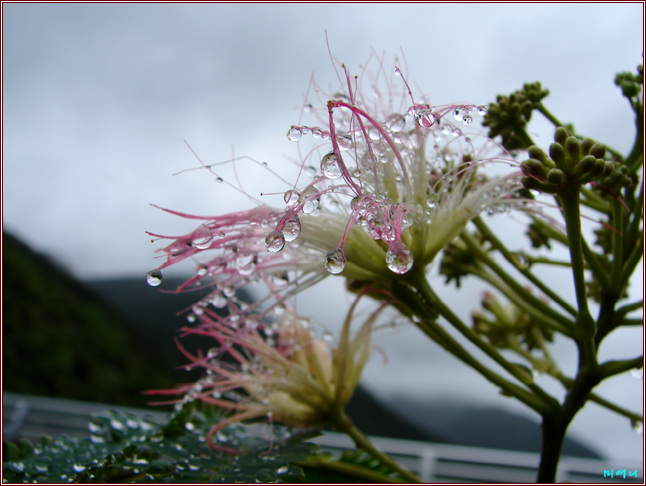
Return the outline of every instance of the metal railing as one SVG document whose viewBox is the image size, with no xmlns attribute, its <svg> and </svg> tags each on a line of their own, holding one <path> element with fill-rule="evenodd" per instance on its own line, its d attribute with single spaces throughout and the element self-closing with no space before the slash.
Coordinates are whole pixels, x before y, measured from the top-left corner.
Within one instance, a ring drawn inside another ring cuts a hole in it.
<svg viewBox="0 0 646 486">
<path fill-rule="evenodd" d="M 539 459 L 538 454 L 522 452 L 376 437 L 372 437 L 373 443 L 403 465 L 420 476 L 423 481 L 429 483 L 467 483 L 471 482 L 498 483 L 529 483 L 534 482 Z M 48 398 L 8 393 L 3 393 L 3 441 L 11 441 L 21 437 L 35 440 L 45 434 L 55 437 L 63 435 L 89 436 L 87 425 L 92 414 L 114 410 L 141 416 L 150 416 L 161 425 L 167 416 L 165 412 L 153 411 L 70 400 Z M 591 483 L 643 483 L 643 464 L 613 464 L 614 461 L 577 458 L 565 456 L 560 460 L 558 482 Z M 327 451 L 333 452 L 354 447 L 349 437 L 339 433 L 328 432 L 312 440 Z M 616 476 L 617 469 L 625 470 L 625 478 Z"/>
</svg>

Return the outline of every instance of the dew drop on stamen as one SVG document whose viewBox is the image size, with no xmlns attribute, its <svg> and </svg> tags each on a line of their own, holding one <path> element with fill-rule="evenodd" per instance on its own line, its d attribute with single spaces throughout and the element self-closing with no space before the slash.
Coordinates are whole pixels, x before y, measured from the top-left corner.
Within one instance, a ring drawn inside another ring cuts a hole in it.
<svg viewBox="0 0 646 486">
<path fill-rule="evenodd" d="M 274 231 L 267 236 L 265 240 L 266 248 L 267 246 L 268 251 L 275 253 L 280 251 L 284 248 L 286 239 L 284 235 L 281 231 Z"/>
<path fill-rule="evenodd" d="M 313 127 L 315 128 L 312 128 L 312 137 L 316 139 L 318 139 L 322 138 L 323 134 L 323 133 L 321 129 L 317 127 Z"/>
<path fill-rule="evenodd" d="M 638 435 L 643 435 L 643 430 L 644 426 L 642 421 L 640 420 L 632 419 L 631 422 L 631 427 L 634 433 Z"/>
<path fill-rule="evenodd" d="M 432 126 L 435 122 L 435 116 L 430 110 L 426 109 L 421 109 L 423 110 L 418 110 L 415 114 L 415 118 L 418 125 L 423 128 L 428 128 Z"/>
<path fill-rule="evenodd" d="M 287 137 L 289 141 L 295 142 L 299 141 L 302 137 L 302 132 L 300 128 L 293 126 L 287 131 Z"/>
<path fill-rule="evenodd" d="M 293 190 L 290 189 L 284 193 L 284 202 L 289 205 L 297 200 L 297 193 Z"/>
<path fill-rule="evenodd" d="M 347 150 L 351 148 L 353 143 L 351 138 L 350 135 L 346 134 L 340 134 L 338 135 L 337 136 L 337 142 L 340 150 L 342 151 Z"/>
<path fill-rule="evenodd" d="M 247 255 L 240 257 L 236 260 L 236 269 L 240 275 L 251 275 L 255 270 L 258 262 L 256 254 L 251 255 Z"/>
<path fill-rule="evenodd" d="M 345 256 L 342 249 L 338 248 L 337 249 L 330 251 L 327 255 L 325 259 L 325 267 L 327 271 L 333 274 L 338 274 L 342 272 L 345 266 L 346 262 Z"/>
<path fill-rule="evenodd" d="M 302 211 L 306 214 L 310 214 L 311 213 L 318 208 L 320 201 L 320 197 L 317 197 L 318 191 L 315 187 L 311 186 L 304 190 L 301 194 L 299 198 L 299 202 L 303 203 Z"/>
<path fill-rule="evenodd" d="M 460 108 L 456 108 L 453 112 L 453 118 L 457 121 L 462 121 L 463 117 L 462 111 Z"/>
<path fill-rule="evenodd" d="M 471 116 L 467 115 L 465 115 L 462 119 L 462 123 L 466 126 L 468 126 L 472 124 L 473 119 Z"/>
<path fill-rule="evenodd" d="M 322 158 L 320 166 L 321 172 L 326 178 L 331 179 L 336 179 L 341 177 L 342 173 L 337 160 L 336 156 L 334 152 L 330 152 Z"/>
<path fill-rule="evenodd" d="M 477 109 L 477 113 L 482 116 L 486 115 L 488 111 L 486 106 L 479 106 Z"/>
<path fill-rule="evenodd" d="M 160 285 L 162 282 L 163 277 L 161 271 L 157 270 L 152 270 L 147 273 L 146 278 L 148 285 L 155 287 Z"/>
<path fill-rule="evenodd" d="M 371 126 L 367 128 L 367 133 L 369 138 L 374 141 L 378 141 L 380 139 L 381 135 L 379 131 L 376 127 L 372 126 Z"/>
<path fill-rule="evenodd" d="M 395 273 L 400 274 L 406 273 L 413 267 L 413 256 L 409 249 L 405 247 L 394 253 L 390 248 L 386 255 L 386 263 L 389 269 Z"/>
<path fill-rule="evenodd" d="M 192 246 L 198 249 L 206 249 L 210 247 L 213 240 L 212 235 L 208 235 L 203 237 L 197 238 L 196 239 L 192 241 Z"/>
<path fill-rule="evenodd" d="M 294 216 L 294 217 L 287 221 L 284 226 L 283 231 L 284 239 L 288 242 L 294 241 L 300 234 L 301 230 L 301 224 L 298 216 Z"/>
<path fill-rule="evenodd" d="M 406 121 L 404 117 L 397 115 L 390 124 L 390 129 L 391 131 L 396 133 L 401 131 L 404 129 Z"/>
<path fill-rule="evenodd" d="M 220 177 L 216 177 L 215 180 L 215 182 L 219 184 L 222 183 L 223 183 L 223 179 Z"/>
</svg>

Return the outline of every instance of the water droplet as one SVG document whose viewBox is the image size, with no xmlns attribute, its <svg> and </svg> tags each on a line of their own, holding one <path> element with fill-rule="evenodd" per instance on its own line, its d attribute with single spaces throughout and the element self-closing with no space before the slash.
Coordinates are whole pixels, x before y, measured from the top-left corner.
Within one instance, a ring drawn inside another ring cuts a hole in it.
<svg viewBox="0 0 646 486">
<path fill-rule="evenodd" d="M 381 135 L 379 131 L 376 127 L 370 125 L 367 129 L 367 133 L 369 138 L 374 141 L 379 141 Z"/>
<path fill-rule="evenodd" d="M 287 221 L 283 229 L 284 238 L 288 243 L 294 240 L 300 235 L 301 229 L 301 224 L 298 216 L 294 216 L 294 217 Z"/>
<path fill-rule="evenodd" d="M 353 143 L 352 140 L 351 136 L 347 134 L 341 134 L 337 135 L 337 142 L 341 151 L 347 150 L 351 148 Z"/>
<path fill-rule="evenodd" d="M 312 127 L 312 137 L 316 139 L 318 139 L 322 138 L 323 134 L 322 130 L 318 127 L 314 127 L 313 129 Z"/>
<path fill-rule="evenodd" d="M 77 473 L 79 473 L 85 470 L 86 468 L 85 466 L 78 464 L 74 464 L 72 467 L 73 471 Z"/>
<path fill-rule="evenodd" d="M 336 179 L 341 177 L 342 173 L 337 160 L 336 156 L 334 152 L 330 152 L 322 158 L 320 166 L 321 172 L 326 178 L 331 179 Z"/>
<path fill-rule="evenodd" d="M 215 180 L 215 182 L 219 184 L 222 183 L 223 183 L 223 179 L 220 177 L 216 177 Z"/>
<path fill-rule="evenodd" d="M 643 380 L 643 368 L 638 368 L 640 369 L 632 369 L 630 373 L 632 377 L 639 380 Z"/>
<path fill-rule="evenodd" d="M 488 110 L 486 106 L 482 105 L 484 106 L 479 106 L 477 109 L 477 113 L 482 116 L 487 114 Z"/>
<path fill-rule="evenodd" d="M 48 465 L 44 464 L 36 464 L 38 465 L 34 465 L 34 471 L 38 473 L 44 473 L 48 472 Z"/>
<path fill-rule="evenodd" d="M 210 247 L 213 240 L 213 238 L 210 234 L 205 236 L 196 238 L 191 242 L 192 246 L 198 249 L 206 249 Z"/>
<path fill-rule="evenodd" d="M 393 115 L 393 119 L 390 123 L 390 130 L 395 133 L 400 132 L 404 129 L 406 121 L 404 117 L 396 114 L 397 115 Z"/>
<path fill-rule="evenodd" d="M 286 239 L 282 231 L 275 231 L 266 236 L 265 243 L 268 250 L 275 253 L 280 251 L 284 248 Z"/>
<path fill-rule="evenodd" d="M 160 285 L 162 282 L 163 277 L 161 271 L 157 270 L 152 270 L 147 273 L 146 278 L 148 285 L 155 287 Z"/>
<path fill-rule="evenodd" d="M 193 431 L 195 429 L 195 425 L 191 422 L 187 422 L 185 425 L 185 429 L 189 431 Z"/>
<path fill-rule="evenodd" d="M 467 115 L 465 115 L 462 119 L 462 123 L 466 126 L 468 126 L 473 122 L 473 118 L 471 116 Z"/>
<path fill-rule="evenodd" d="M 255 271 L 257 264 L 258 260 L 256 254 L 249 254 L 239 257 L 236 261 L 236 269 L 240 275 L 251 275 Z"/>
<path fill-rule="evenodd" d="M 395 69 L 395 75 L 400 76 L 401 76 L 401 72 L 399 68 L 397 66 Z"/>
<path fill-rule="evenodd" d="M 318 208 L 320 201 L 320 197 L 317 197 L 318 191 L 314 186 L 310 186 L 304 190 L 301 194 L 299 198 L 299 202 L 303 203 L 302 211 L 306 214 L 310 214 L 311 213 Z"/>
<path fill-rule="evenodd" d="M 345 266 L 346 262 L 345 256 L 342 249 L 338 248 L 328 253 L 325 259 L 325 267 L 327 271 L 333 274 L 338 274 L 342 272 Z"/>
<path fill-rule="evenodd" d="M 289 282 L 289 277 L 287 272 L 283 272 L 276 274 L 272 274 L 271 278 L 271 282 L 277 287 L 285 287 Z"/>
<path fill-rule="evenodd" d="M 406 273 L 413 267 L 413 256 L 409 249 L 404 246 L 399 251 L 393 252 L 390 248 L 386 255 L 386 263 L 389 269 L 395 273 L 400 274 Z"/>
<path fill-rule="evenodd" d="M 295 142 L 299 141 L 302 137 L 302 132 L 300 128 L 294 126 L 290 127 L 290 128 L 287 133 L 287 137 L 289 141 Z"/>
<path fill-rule="evenodd" d="M 298 195 L 295 191 L 290 189 L 284 193 L 284 199 L 285 203 L 289 205 L 297 201 Z"/>
<path fill-rule="evenodd" d="M 234 296 L 236 292 L 235 287 L 231 286 L 232 285 L 228 285 L 224 287 L 223 292 L 224 295 L 229 298 Z"/>
<path fill-rule="evenodd" d="M 643 423 L 641 420 L 633 419 L 631 421 L 631 426 L 636 435 L 643 435 Z"/>
<path fill-rule="evenodd" d="M 276 469 L 276 474 L 280 474 L 279 475 L 287 473 L 289 469 L 288 466 L 283 466 Z"/>
<path fill-rule="evenodd" d="M 456 121 L 461 122 L 462 122 L 464 117 L 468 114 L 469 110 L 467 108 L 463 107 L 459 107 L 454 109 L 453 113 L 453 117 Z"/>
<path fill-rule="evenodd" d="M 415 119 L 418 125 L 423 128 L 428 128 L 432 126 L 435 122 L 435 115 L 428 109 L 420 109 L 415 112 Z"/>
</svg>

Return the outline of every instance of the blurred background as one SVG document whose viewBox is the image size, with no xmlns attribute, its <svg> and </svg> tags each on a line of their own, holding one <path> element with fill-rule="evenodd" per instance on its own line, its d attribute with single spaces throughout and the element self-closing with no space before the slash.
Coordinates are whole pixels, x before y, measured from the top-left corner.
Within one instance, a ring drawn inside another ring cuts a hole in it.
<svg viewBox="0 0 646 486">
<path fill-rule="evenodd" d="M 643 59 L 643 3 L 611 4 L 274 4 L 3 4 L 3 384 L 5 390 L 142 406 L 138 391 L 182 380 L 173 369 L 182 359 L 173 348 L 174 313 L 190 303 L 146 286 L 144 274 L 161 263 L 145 230 L 170 235 L 192 231 L 194 224 L 151 207 L 149 203 L 193 214 L 212 215 L 250 205 L 246 197 L 227 189 L 202 170 L 176 173 L 199 165 L 184 141 L 208 164 L 243 154 L 276 167 L 295 155 L 295 146 L 284 137 L 288 127 L 298 121 L 312 73 L 322 87 L 339 88 L 328 49 L 355 74 L 373 53 L 385 54 L 386 67 L 398 56 L 416 93 L 429 95 L 432 103 L 486 103 L 536 80 L 552 91 L 545 103 L 558 118 L 575 124 L 577 131 L 626 152 L 632 145 L 634 133 L 632 112 L 613 83 L 615 73 L 634 69 Z M 468 441 L 488 409 L 502 411 L 537 428 L 538 418 L 519 404 L 499 396 L 498 391 L 439 348 L 421 339 L 414 328 L 399 328 L 375 336 L 389 359 L 385 366 L 376 353 L 364 375 L 363 389 L 381 405 L 442 434 L 443 427 L 456 443 L 458 426 Z M 610 459 L 642 461 L 644 437 L 634 434 L 628 421 L 589 404 L 570 427 L 572 437 L 597 454 Z M 340 281 L 331 279 L 298 299 L 299 310 L 334 328 L 347 312 Z M 643 382 L 625 374 L 598 389 L 602 395 L 633 410 L 643 410 Z M 644 352 L 641 328 L 611 338 L 602 350 L 602 357 L 632 357 Z M 460 303 L 464 319 L 479 301 L 482 288 L 468 281 L 459 294 L 451 287 L 442 291 L 448 302 Z M 575 353 L 567 341 L 554 345 L 566 371 L 575 367 Z M 191 265 L 168 269 L 162 289 L 173 289 L 173 282 L 192 271 Z M 548 141 L 554 130 L 537 117 L 531 128 L 536 141 Z M 514 250 L 525 245 L 519 221 L 507 236 Z M 640 274 L 631 288 L 634 296 L 644 292 Z M 259 182 L 250 171 L 243 181 L 251 187 Z M 552 393 L 560 394 L 559 386 L 545 385 Z"/>
</svg>

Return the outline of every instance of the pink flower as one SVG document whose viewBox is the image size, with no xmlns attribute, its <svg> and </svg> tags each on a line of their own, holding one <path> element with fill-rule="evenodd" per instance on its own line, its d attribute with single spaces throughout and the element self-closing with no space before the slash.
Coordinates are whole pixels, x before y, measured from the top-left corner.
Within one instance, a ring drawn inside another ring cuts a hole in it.
<svg viewBox="0 0 646 486">
<path fill-rule="evenodd" d="M 471 219 L 484 212 L 506 210 L 519 204 L 520 170 L 489 179 L 481 175 L 482 167 L 497 164 L 504 168 L 517 165 L 500 145 L 473 128 L 473 119 L 487 110 L 473 105 L 433 105 L 416 100 L 398 68 L 389 77 L 380 63 L 373 78 L 365 67 L 360 77 L 352 77 L 342 65 L 346 86 L 344 93 L 334 93 L 318 110 L 307 100 L 311 116 L 320 115 L 316 125 L 293 125 L 286 134 L 302 148 L 309 136 L 313 145 L 301 159 L 297 181 L 286 189 L 283 206 L 275 208 L 260 204 L 250 210 L 209 217 L 200 217 L 169 211 L 180 216 L 204 221 L 191 233 L 178 237 L 153 236 L 173 241 L 163 249 L 167 261 L 147 276 L 151 284 L 161 283 L 161 270 L 184 259 L 204 256 L 195 275 L 177 291 L 198 287 L 203 297 L 193 308 L 188 320 L 198 323 L 191 332 L 210 335 L 221 345 L 212 354 L 193 356 L 186 352 L 193 365 L 205 367 L 207 374 L 198 384 L 182 388 L 189 398 L 199 398 L 235 412 L 226 423 L 269 415 L 287 423 L 311 424 L 321 420 L 332 408 L 344 405 L 358 380 L 367 355 L 367 345 L 373 317 L 365 323 L 354 340 L 349 339 L 350 315 L 336 350 L 317 338 L 285 304 L 289 298 L 333 274 L 353 281 L 382 283 L 401 278 L 413 270 L 424 271 L 438 253 L 462 231 Z M 252 283 L 261 290 L 261 296 L 252 303 L 240 302 L 235 291 Z M 218 360 L 227 353 L 238 363 L 233 367 Z M 220 317 L 215 309 L 227 307 L 228 317 Z M 365 91 L 360 84 L 366 79 L 372 87 Z"/>
</svg>

